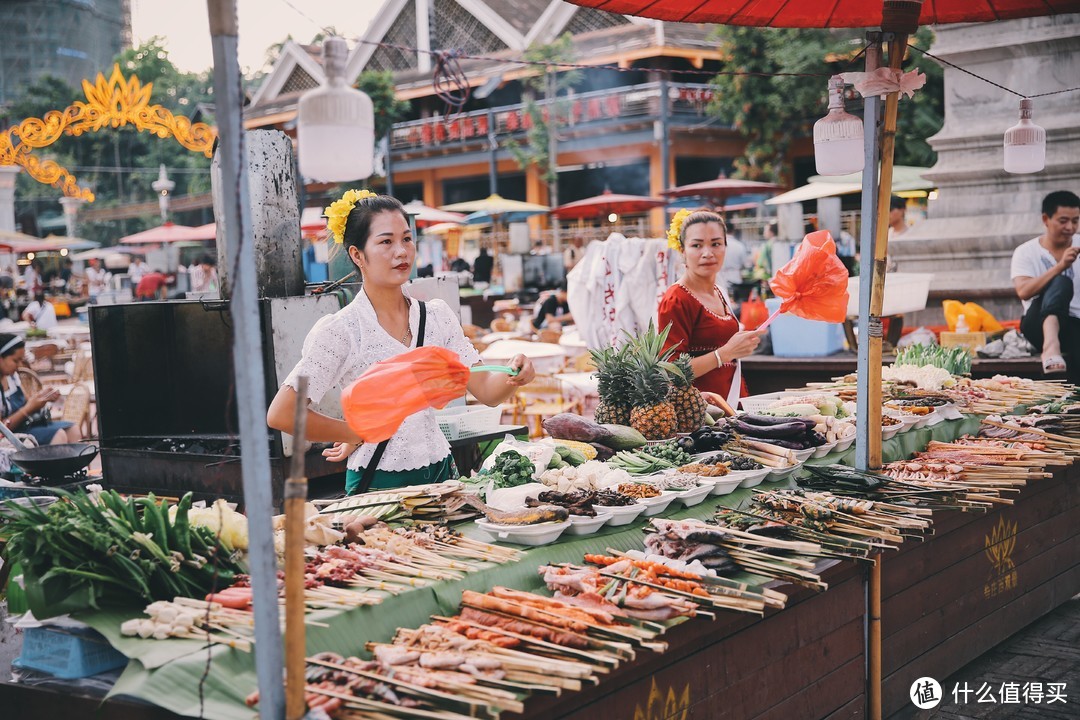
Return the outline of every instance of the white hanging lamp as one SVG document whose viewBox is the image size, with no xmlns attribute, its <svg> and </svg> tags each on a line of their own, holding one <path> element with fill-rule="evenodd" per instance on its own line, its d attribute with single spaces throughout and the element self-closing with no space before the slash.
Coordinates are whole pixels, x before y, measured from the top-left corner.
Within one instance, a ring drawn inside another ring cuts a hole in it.
<svg viewBox="0 0 1080 720">
<path fill-rule="evenodd" d="M 1042 127 L 1032 122 L 1033 100 L 1025 98 L 1020 101 L 1020 121 L 1004 133 L 1004 170 L 1009 173 L 1020 174 L 1039 172 L 1045 168 L 1046 142 L 1046 132 Z"/>
<path fill-rule="evenodd" d="M 372 102 L 366 94 L 346 84 L 344 73 L 348 49 L 345 39 L 331 36 L 323 42 L 323 62 L 326 79 L 325 84 L 302 95 L 298 104 L 297 133 L 299 171 L 304 178 L 324 182 L 341 182 L 367 178 L 373 174 L 374 138 L 374 112 Z"/>
<path fill-rule="evenodd" d="M 843 98 L 844 80 L 838 75 L 832 77 L 829 82 L 829 112 L 825 117 L 817 121 L 814 126 L 814 147 L 817 174 L 826 176 L 845 175 L 861 171 L 864 165 L 863 120 L 845 111 Z"/>
</svg>

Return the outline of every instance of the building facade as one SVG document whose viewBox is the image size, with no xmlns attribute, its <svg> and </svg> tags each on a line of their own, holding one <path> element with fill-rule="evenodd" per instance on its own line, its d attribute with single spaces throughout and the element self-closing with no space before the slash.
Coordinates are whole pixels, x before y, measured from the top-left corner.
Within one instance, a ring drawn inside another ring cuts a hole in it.
<svg viewBox="0 0 1080 720">
<path fill-rule="evenodd" d="M 62 78 L 77 89 L 84 78 L 93 77 L 111 64 L 116 55 L 131 44 L 131 28 L 129 0 L 4 0 L 0 5 L 0 108 L 17 100 L 26 87 L 45 74 Z"/>
<path fill-rule="evenodd" d="M 712 38 L 712 26 L 669 23 L 601 12 L 555 0 L 387 0 L 366 34 L 353 46 L 347 67 L 348 82 L 368 70 L 392 72 L 398 98 L 410 102 L 410 118 L 393 126 L 383 164 L 390 175 L 393 193 L 405 202 L 416 198 L 432 206 L 482 198 L 493 192 L 515 199 L 550 205 L 549 188 L 535 165 L 522 169 L 509 147 L 512 142 L 526 143 L 530 122 L 525 103 L 529 91 L 523 80 L 544 70 L 519 62 L 528 48 L 551 43 L 567 32 L 572 35 L 574 61 L 586 66 L 581 81 L 559 95 L 557 113 L 562 118 L 557 135 L 558 203 L 566 203 L 604 192 L 656 195 L 669 186 L 713 179 L 730 170 L 745 144 L 736 131 L 719 123 L 705 111 L 714 93 L 707 80 L 723 65 L 723 57 Z M 294 134 L 297 99 L 324 79 L 318 49 L 289 42 L 244 113 L 247 127 L 277 127 Z M 433 82 L 437 61 L 428 51 L 460 51 L 459 65 L 470 92 L 463 108 L 451 109 L 437 94 Z M 653 234 L 663 226 L 663 209 L 650 214 Z"/>
</svg>

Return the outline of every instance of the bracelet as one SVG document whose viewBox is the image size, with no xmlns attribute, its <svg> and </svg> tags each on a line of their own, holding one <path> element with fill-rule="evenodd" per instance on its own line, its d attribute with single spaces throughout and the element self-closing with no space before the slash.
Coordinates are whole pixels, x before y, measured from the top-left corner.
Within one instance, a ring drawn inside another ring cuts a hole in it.
<svg viewBox="0 0 1080 720">
<path fill-rule="evenodd" d="M 718 363 L 718 367 L 722 367 L 725 363 L 720 353 L 720 348 L 716 348 L 713 353 Z"/>
</svg>

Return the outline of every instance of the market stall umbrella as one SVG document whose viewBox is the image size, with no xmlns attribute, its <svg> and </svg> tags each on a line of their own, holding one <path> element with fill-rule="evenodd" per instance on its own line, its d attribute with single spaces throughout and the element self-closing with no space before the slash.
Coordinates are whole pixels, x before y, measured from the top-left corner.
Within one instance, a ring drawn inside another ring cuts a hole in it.
<svg viewBox="0 0 1080 720">
<path fill-rule="evenodd" d="M 142 250 L 112 246 L 114 247 L 97 248 L 76 253 L 69 257 L 73 260 L 104 259 L 111 256 L 119 254 L 134 255 L 142 255 Z"/>
<path fill-rule="evenodd" d="M 33 252 L 35 247 L 41 243 L 41 239 L 36 237 L 13 231 L 0 230 L 0 251 L 12 252 L 16 253 Z"/>
<path fill-rule="evenodd" d="M 192 237 L 186 239 L 190 240 L 214 240 L 217 236 L 217 226 L 216 221 L 192 228 Z"/>
<path fill-rule="evenodd" d="M 538 211 L 516 211 L 493 215 L 493 214 L 483 211 L 478 211 L 465 216 L 463 224 L 469 226 L 486 226 L 498 222 L 506 224 L 526 221 L 530 217 L 541 214 L 546 211 Z"/>
<path fill-rule="evenodd" d="M 39 246 L 32 251 L 36 252 L 69 250 L 86 250 L 99 247 L 100 243 L 82 238 L 63 236 L 50 235 L 39 241 Z"/>
<path fill-rule="evenodd" d="M 689 0 L 568 0 L 571 4 L 595 8 L 609 12 L 677 22 L 799 28 L 830 27 L 872 28 L 882 25 L 882 4 L 871 0 Z M 1080 9 L 1080 2 L 1069 0 L 937 0 L 922 4 L 919 25 L 967 22 L 984 22 L 1076 12 Z"/>
<path fill-rule="evenodd" d="M 552 215 L 560 219 L 578 219 L 603 218 L 612 213 L 621 215 L 643 212 L 666 205 L 666 200 L 646 196 L 619 194 L 613 193 L 608 189 L 599 195 L 568 203 L 558 206 L 550 211 Z"/>
<path fill-rule="evenodd" d="M 722 207 L 727 198 L 737 195 L 768 193 L 781 189 L 781 185 L 771 183 L 731 178 L 721 175 L 717 179 L 670 188 L 661 193 L 669 198 L 688 197 L 696 196 L 705 198 Z"/>
<path fill-rule="evenodd" d="M 550 207 L 543 205 L 504 198 L 497 194 L 492 194 L 486 198 L 441 206 L 439 209 L 452 212 L 467 213 L 485 212 L 492 216 L 501 216 L 508 213 L 517 212 L 531 212 L 536 214 L 549 211 Z"/>
<path fill-rule="evenodd" d="M 462 224 L 466 217 L 463 213 L 451 212 L 428 206 L 417 199 L 403 205 L 406 212 L 415 218 L 416 227 L 422 228 L 444 223 L 451 223 Z"/>
<path fill-rule="evenodd" d="M 196 228 L 189 226 L 175 224 L 171 222 L 166 223 L 132 235 L 122 237 L 119 242 L 125 244 L 143 244 L 198 240 L 202 239 L 203 233 Z"/>
</svg>

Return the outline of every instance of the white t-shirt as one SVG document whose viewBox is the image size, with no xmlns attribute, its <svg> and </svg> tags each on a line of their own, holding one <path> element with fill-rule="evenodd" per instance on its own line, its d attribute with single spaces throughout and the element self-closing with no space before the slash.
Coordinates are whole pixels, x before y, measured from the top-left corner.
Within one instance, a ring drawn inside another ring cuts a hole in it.
<svg viewBox="0 0 1080 720">
<path fill-rule="evenodd" d="M 40 303 L 35 300 L 30 303 L 26 308 L 25 312 L 29 313 L 34 319 L 36 327 L 40 329 L 47 330 L 57 326 L 57 320 L 54 308 L 52 304 L 48 302 Z"/>
<path fill-rule="evenodd" d="M 419 324 L 419 303 L 411 302 L 409 321 L 412 337 L 409 348 L 389 335 L 378 322 L 376 312 L 362 290 L 348 306 L 318 321 L 305 339 L 301 359 L 282 384 L 295 390 L 298 375 L 309 377 L 308 398 L 317 404 L 330 389 L 340 392 L 372 365 L 415 348 Z M 389 442 L 379 464 L 379 470 L 398 471 L 418 469 L 440 461 L 450 453 L 450 447 L 431 408 L 407 417 Z M 424 345 L 444 347 L 456 353 L 466 367 L 477 364 L 481 358 L 465 336 L 458 318 L 443 300 L 428 301 Z M 348 458 L 347 467 L 355 471 L 366 466 L 378 443 L 364 443 Z"/>
<path fill-rule="evenodd" d="M 1014 250 L 1011 263 L 1010 278 L 1025 277 L 1037 278 L 1051 269 L 1057 264 L 1057 260 L 1040 243 L 1040 238 L 1036 237 L 1020 245 Z M 1080 318 L 1080 269 L 1075 264 L 1062 275 L 1071 276 L 1074 287 L 1074 294 L 1070 306 L 1069 316 Z M 1080 246 L 1080 234 L 1075 234 L 1072 239 L 1072 247 Z M 1024 313 L 1031 306 L 1031 299 L 1022 301 Z"/>
</svg>

